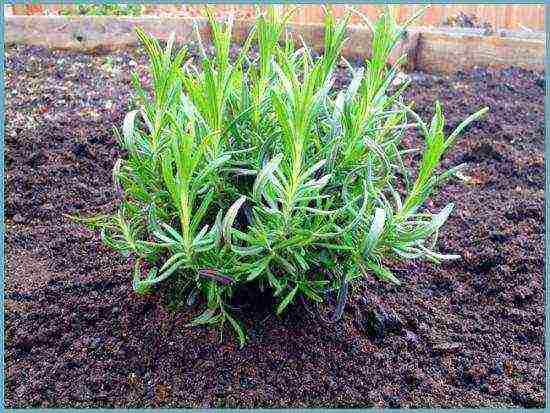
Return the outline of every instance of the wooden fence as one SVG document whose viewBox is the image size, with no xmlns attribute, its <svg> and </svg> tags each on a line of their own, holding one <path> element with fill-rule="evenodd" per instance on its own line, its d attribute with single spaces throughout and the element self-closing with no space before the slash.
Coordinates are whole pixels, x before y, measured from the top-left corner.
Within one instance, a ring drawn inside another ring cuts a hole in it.
<svg viewBox="0 0 550 413">
<path fill-rule="evenodd" d="M 469 18 L 473 17 L 473 23 L 478 26 L 488 25 L 494 29 L 499 29 L 544 31 L 544 5 L 516 5 L 458 4 L 456 5 L 434 5 L 427 10 L 423 16 L 415 25 L 420 26 L 440 26 L 448 22 L 457 21 L 456 17 L 461 13 Z M 146 5 L 144 12 L 148 14 L 167 14 L 192 16 L 200 13 L 200 5 Z M 7 6 L 6 13 L 11 14 L 57 14 L 61 8 L 70 9 L 75 6 L 45 5 L 34 4 Z M 323 12 L 321 7 L 317 5 L 299 5 L 293 16 L 292 21 L 296 23 L 318 23 L 322 21 Z M 253 15 L 254 5 L 216 5 L 215 9 L 217 14 L 235 12 L 244 18 Z M 396 15 L 400 21 L 404 21 L 423 6 L 417 5 L 394 5 Z M 375 5 L 354 5 L 357 9 L 371 18 L 375 18 L 378 14 L 381 6 Z M 341 15 L 347 6 L 341 5 L 332 5 L 332 9 L 336 15 Z M 292 6 L 286 5 L 279 7 L 288 8 Z"/>
</svg>

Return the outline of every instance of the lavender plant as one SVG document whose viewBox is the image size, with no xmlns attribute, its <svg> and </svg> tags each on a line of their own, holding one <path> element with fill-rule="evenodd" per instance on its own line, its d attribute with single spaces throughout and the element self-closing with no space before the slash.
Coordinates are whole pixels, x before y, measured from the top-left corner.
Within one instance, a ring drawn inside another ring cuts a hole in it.
<svg viewBox="0 0 550 413">
<path fill-rule="evenodd" d="M 338 290 L 338 304 L 335 320 L 342 314 L 350 284 L 368 273 L 395 284 L 401 283 L 385 264 L 393 259 L 423 259 L 438 262 L 460 257 L 436 252 L 438 232 L 454 208 L 451 203 L 435 214 L 422 207 L 443 182 L 455 175 L 461 165 L 438 174 L 439 162 L 464 128 L 488 111 L 484 108 L 471 115 L 446 137 L 442 106 L 437 102 L 433 119 L 428 125 L 401 98 L 409 83 L 393 88 L 401 58 L 393 65 L 387 64 L 390 54 L 404 34 L 407 26 L 399 26 L 388 7 L 375 23 L 361 16 L 372 31 L 372 52 L 362 68 L 349 67 L 352 79 L 344 90 L 334 92 L 333 81 L 352 10 L 339 21 L 326 9 L 324 54 L 315 59 L 306 45 L 297 49 L 285 29 L 290 13 L 282 16 L 272 6 L 265 12 L 258 11 L 255 25 L 236 58 L 230 56 L 232 20 L 221 24 L 207 11 L 215 54 L 210 57 L 199 38 L 201 56 L 197 64 L 186 60 L 185 48 L 175 52 L 173 34 L 163 50 L 157 41 L 140 30 L 136 31 L 148 55 L 153 94 L 148 94 L 134 74 L 137 108 L 127 114 L 118 140 L 126 155 L 117 161 L 113 171 L 114 183 L 124 196 L 116 215 L 84 220 L 100 230 L 105 244 L 135 259 L 133 286 L 137 293 L 145 293 L 169 277 L 179 277 L 189 289 L 201 294 L 206 303 L 204 312 L 190 324 L 230 324 L 242 345 L 247 336 L 227 303 L 236 290 L 251 282 L 272 292 L 279 301 L 275 313 L 280 314 L 299 297 L 321 303 L 327 290 Z M 406 130 L 415 126 L 424 137 L 420 167 L 416 174 L 406 168 L 403 159 L 412 152 L 401 144 Z M 256 46 L 257 56 L 249 51 Z"/>
</svg>

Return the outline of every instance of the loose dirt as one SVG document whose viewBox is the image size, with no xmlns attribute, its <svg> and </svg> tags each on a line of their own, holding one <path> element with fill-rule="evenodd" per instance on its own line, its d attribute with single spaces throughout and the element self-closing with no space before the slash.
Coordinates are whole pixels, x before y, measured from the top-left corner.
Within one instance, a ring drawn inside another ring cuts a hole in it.
<svg viewBox="0 0 550 413">
<path fill-rule="evenodd" d="M 174 305 L 177 297 L 168 295 L 169 283 L 151 297 L 139 298 L 131 292 L 131 264 L 101 244 L 98 235 L 70 222 L 63 214 L 94 214 L 113 210 L 117 202 L 111 183 L 111 168 L 119 153 L 110 127 L 121 125 L 130 97 L 130 69 L 144 70 L 145 59 L 136 51 L 123 51 L 108 55 L 89 55 L 18 46 L 6 50 L 5 216 L 6 230 L 5 372 L 6 407 L 482 407 L 542 407 L 544 402 L 544 303 L 543 298 L 544 234 L 544 75 L 512 68 L 499 71 L 476 70 L 444 78 L 413 72 L 412 85 L 407 94 L 423 117 L 431 116 L 436 98 L 444 104 L 450 129 L 483 104 L 492 108 L 487 118 L 472 125 L 445 160 L 445 167 L 467 162 L 470 182 L 451 181 L 428 207 L 435 212 L 452 200 L 457 207 L 441 234 L 440 251 L 462 254 L 463 259 L 438 266 L 419 262 L 392 265 L 404 285 L 398 288 L 370 279 L 356 287 L 339 324 L 328 324 L 299 305 L 279 320 L 259 297 L 240 316 L 247 325 L 251 339 L 246 347 L 238 350 L 229 330 L 221 337 L 212 329 L 183 327 L 200 310 Z M 420 140 L 411 132 L 405 144 L 418 145 Z M 345 83 L 348 76 L 340 72 L 337 84 Z"/>
</svg>

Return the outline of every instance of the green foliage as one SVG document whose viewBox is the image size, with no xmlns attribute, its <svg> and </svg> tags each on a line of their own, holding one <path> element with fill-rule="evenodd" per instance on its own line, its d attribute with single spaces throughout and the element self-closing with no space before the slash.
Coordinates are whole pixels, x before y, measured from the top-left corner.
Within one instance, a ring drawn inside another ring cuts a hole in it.
<svg viewBox="0 0 550 413">
<path fill-rule="evenodd" d="M 438 102 L 429 126 L 401 99 L 407 84 L 393 88 L 398 66 L 388 66 L 388 57 L 406 29 L 397 25 L 389 7 L 375 23 L 365 22 L 373 30 L 373 51 L 362 69 L 350 68 L 352 80 L 344 90 L 333 91 L 333 76 L 345 40 L 350 11 L 338 22 L 326 11 L 324 53 L 315 59 L 307 47 L 297 48 L 284 30 L 288 18 L 270 7 L 266 13 L 258 12 L 257 23 L 234 60 L 230 55 L 232 21 L 219 23 L 208 13 L 215 53 L 211 58 L 202 47 L 199 64 L 185 63 L 185 49 L 175 52 L 173 35 L 165 48 L 139 29 L 137 33 L 149 58 L 153 94 L 148 94 L 134 75 L 134 84 L 139 107 L 128 113 L 118 137 L 127 155 L 117 161 L 113 171 L 115 186 L 125 196 L 116 215 L 81 221 L 101 231 L 105 244 L 135 259 L 133 285 L 136 293 L 147 293 L 159 282 L 173 276 L 205 299 L 206 309 L 191 324 L 222 324 L 227 320 L 242 345 L 245 341 L 243 326 L 230 314 L 229 299 L 246 282 L 270 289 L 278 300 L 277 315 L 283 312 L 299 297 L 320 303 L 328 290 L 339 290 L 336 319 L 342 314 L 350 282 L 370 272 L 382 280 L 400 284 L 387 266 L 388 259 L 426 259 L 436 262 L 460 257 L 440 254 L 435 249 L 438 232 L 453 209 L 452 203 L 435 214 L 422 207 L 430 195 L 459 169 L 437 172 L 442 157 L 465 127 L 488 111 L 485 107 L 464 121 L 456 130 L 446 137 L 442 108 Z M 418 173 L 406 169 L 403 158 L 412 152 L 401 145 L 404 134 L 409 127 L 416 127 L 426 140 Z M 252 46 L 258 47 L 257 58 L 249 52 Z"/>
<path fill-rule="evenodd" d="M 76 4 L 73 9 L 68 9 L 62 10 L 61 14 L 66 15 L 104 15 L 127 16 L 139 16 L 144 14 L 145 6 L 137 4 Z"/>
</svg>

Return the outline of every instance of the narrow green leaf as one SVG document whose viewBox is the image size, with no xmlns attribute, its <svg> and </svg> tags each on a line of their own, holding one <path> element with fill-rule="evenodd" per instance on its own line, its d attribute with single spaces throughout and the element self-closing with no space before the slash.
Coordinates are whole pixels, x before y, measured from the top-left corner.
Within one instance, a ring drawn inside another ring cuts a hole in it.
<svg viewBox="0 0 550 413">
<path fill-rule="evenodd" d="M 222 224 L 221 233 L 222 231 L 222 236 L 226 243 L 231 244 L 231 228 L 235 219 L 239 209 L 243 205 L 246 200 L 246 196 L 242 196 L 234 202 L 228 210 L 223 220 Z"/>
<path fill-rule="evenodd" d="M 237 321 L 226 312 L 224 312 L 225 317 L 228 319 L 233 328 L 237 334 L 237 335 L 241 348 L 246 344 L 246 337 L 242 327 L 241 327 Z"/>
<path fill-rule="evenodd" d="M 366 258 L 368 258 L 376 247 L 384 228 L 385 218 L 386 214 L 385 210 L 381 208 L 377 208 L 368 234 L 366 240 L 363 255 Z"/>
<path fill-rule="evenodd" d="M 298 284 L 296 286 L 282 301 L 279 305 L 276 312 L 278 316 L 279 315 L 283 312 L 286 307 L 290 304 L 297 292 L 299 288 Z"/>
<path fill-rule="evenodd" d="M 368 269 L 369 267 L 381 280 L 390 282 L 396 285 L 401 285 L 401 282 L 395 277 L 391 271 L 386 268 L 375 263 L 375 262 L 371 260 L 367 262 Z"/>
</svg>

